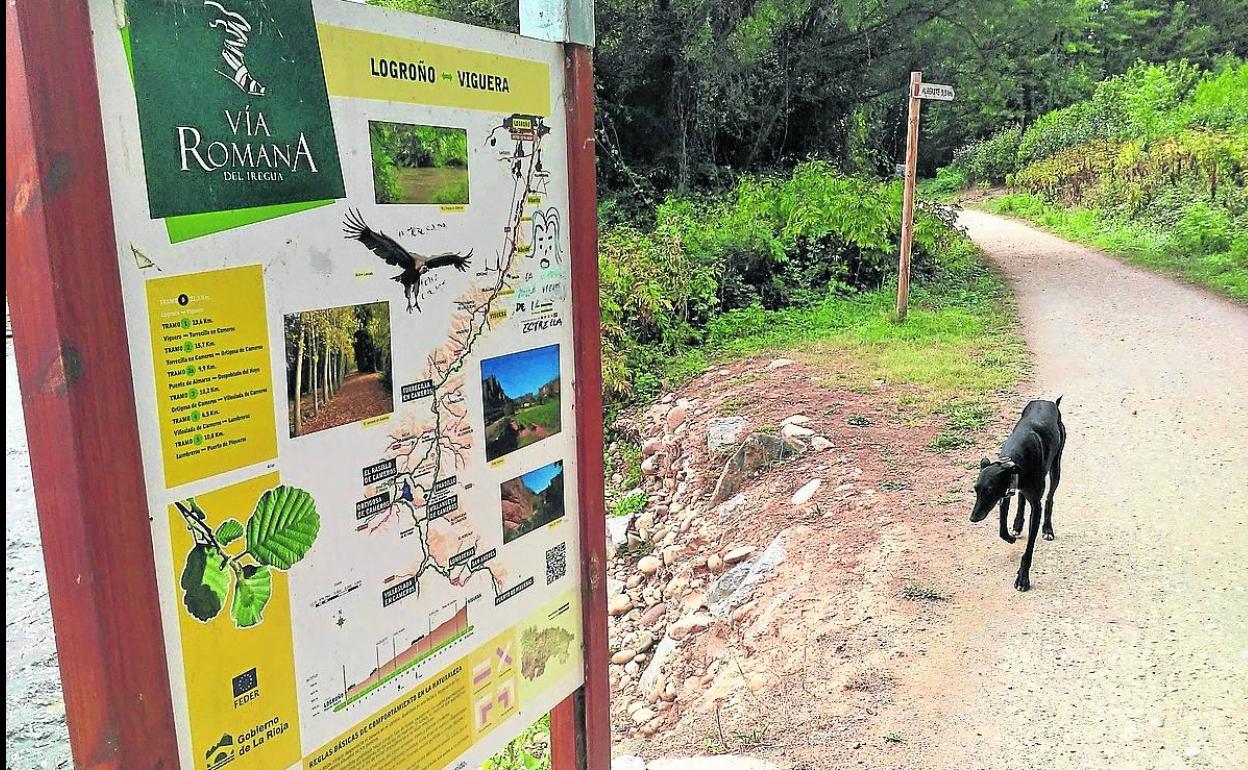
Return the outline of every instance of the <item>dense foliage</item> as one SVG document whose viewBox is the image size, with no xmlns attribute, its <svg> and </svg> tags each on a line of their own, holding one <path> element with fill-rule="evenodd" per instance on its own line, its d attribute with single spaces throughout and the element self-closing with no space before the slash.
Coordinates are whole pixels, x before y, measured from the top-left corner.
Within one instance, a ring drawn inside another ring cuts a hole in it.
<svg viewBox="0 0 1248 770">
<path fill-rule="evenodd" d="M 1182 58 L 1207 68 L 1220 53 L 1248 53 L 1248 19 L 1239 0 L 700 0 L 596 0 L 596 76 L 598 81 L 600 177 L 604 191 L 658 200 L 672 190 L 731 187 L 739 173 L 787 168 L 812 155 L 830 160 L 849 173 L 890 171 L 904 144 L 904 90 L 911 70 L 924 70 L 926 80 L 953 84 L 960 98 L 926 111 L 923 163 L 928 171 L 949 162 L 954 148 L 1005 125 L 1028 125 L 1040 115 L 1088 97 L 1099 80 L 1127 70 L 1136 60 L 1159 61 Z M 384 5 L 510 30 L 518 28 L 516 0 L 372 0 Z"/>
<path fill-rule="evenodd" d="M 1016 125 L 1005 128 L 983 139 L 965 145 L 954 152 L 954 166 L 964 172 L 970 181 L 1004 182 L 1009 175 L 1069 150 L 1079 150 L 1073 157 L 1091 148 L 1115 148 L 1132 141 L 1144 146 L 1164 138 L 1191 132 L 1225 134 L 1226 140 L 1242 142 L 1248 122 L 1248 64 L 1232 58 L 1222 58 L 1212 70 L 1203 70 L 1184 60 L 1154 65 L 1139 63 L 1126 72 L 1098 83 L 1089 98 L 1040 116 L 1022 132 Z"/>
<path fill-rule="evenodd" d="M 953 166 L 943 170 L 928 190 L 943 193 L 960 181 L 1005 182 L 1018 192 L 991 204 L 995 210 L 1031 218 L 1066 236 L 1101 247 L 1141 263 L 1171 271 L 1235 297 L 1248 299 L 1248 62 L 1226 58 L 1214 70 L 1202 70 L 1183 60 L 1156 65 L 1140 64 L 1097 85 L 1089 99 L 1043 115 L 1020 134 L 1012 128 L 958 150 Z M 1000 137 L 1012 135 L 1013 154 Z"/>
<path fill-rule="evenodd" d="M 901 185 L 842 175 L 826 162 L 813 161 L 802 164 L 789 176 L 747 176 L 721 196 L 670 197 L 656 208 L 652 227 L 612 221 L 611 205 L 605 207 L 599 254 L 604 338 L 604 382 L 616 397 L 648 395 L 657 389 L 667 360 L 703 340 L 715 319 L 730 311 L 755 307 L 759 312 L 810 305 L 829 295 L 837 296 L 880 287 L 895 277 L 901 198 Z M 919 276 L 930 275 L 937 255 L 954 237 L 947 210 L 926 205 L 917 213 L 912 267 Z"/>
</svg>

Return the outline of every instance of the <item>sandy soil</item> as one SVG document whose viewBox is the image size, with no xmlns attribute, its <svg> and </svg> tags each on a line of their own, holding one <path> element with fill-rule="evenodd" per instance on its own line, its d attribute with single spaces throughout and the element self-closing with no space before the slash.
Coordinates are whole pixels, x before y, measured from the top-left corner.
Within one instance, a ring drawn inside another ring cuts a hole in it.
<svg viewBox="0 0 1248 770">
<path fill-rule="evenodd" d="M 970 234 L 1012 278 L 1034 364 L 1034 392 L 1049 397 L 1064 393 L 1063 410 L 1070 437 L 1054 514 L 1057 541 L 1038 543 L 1031 594 L 1014 594 L 1009 588 L 1022 542 L 1010 547 L 996 540 L 989 523 L 982 524 L 973 548 L 952 571 L 966 588 L 929 647 L 934 653 L 904 672 L 884 721 L 910 720 L 912 736 L 895 751 L 867 760 L 869 766 L 919 768 L 1139 768 L 1233 768 L 1248 764 L 1248 414 L 1248 310 L 1012 221 L 969 210 L 960 217 Z"/>
</svg>

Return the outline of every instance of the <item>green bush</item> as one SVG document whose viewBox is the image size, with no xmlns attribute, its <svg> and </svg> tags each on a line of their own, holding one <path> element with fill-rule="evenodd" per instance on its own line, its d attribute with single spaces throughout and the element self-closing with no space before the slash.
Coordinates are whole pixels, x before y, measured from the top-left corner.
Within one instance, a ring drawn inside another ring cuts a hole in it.
<svg viewBox="0 0 1248 770">
<path fill-rule="evenodd" d="M 1174 225 L 1172 232 L 1172 239 L 1176 247 L 1185 253 L 1202 256 L 1213 255 L 1229 251 L 1237 237 L 1242 240 L 1248 238 L 1248 234 L 1237 232 L 1230 215 L 1225 209 L 1202 202 L 1197 202 L 1186 207 Z"/>
<path fill-rule="evenodd" d="M 1016 170 L 1018 163 L 1018 153 L 1022 132 L 1019 126 L 1010 126 L 999 130 L 989 137 L 967 145 L 955 151 L 953 166 L 962 171 L 970 182 L 987 182 L 1000 183 L 1005 181 L 1007 176 Z"/>
<path fill-rule="evenodd" d="M 924 180 L 920 183 L 921 192 L 925 195 L 930 197 L 947 196 L 959 193 L 970 184 L 967 172 L 963 169 L 955 165 L 950 165 L 938 169 L 935 177 Z"/>
<path fill-rule="evenodd" d="M 896 275 L 896 251 L 900 236 L 901 184 L 843 175 L 825 162 L 811 161 L 798 166 L 789 177 L 746 176 L 722 196 L 672 197 L 657 206 L 654 227 L 646 229 L 630 224 L 605 225 L 601 233 L 599 254 L 604 344 L 603 367 L 605 388 L 617 399 L 645 397 L 656 393 L 673 356 L 702 342 L 725 324 L 748 323 L 750 314 L 813 304 L 830 294 L 841 296 L 882 286 Z M 911 268 L 920 277 L 931 274 L 937 254 L 946 248 L 955 234 L 951 209 L 923 202 L 916 213 Z"/>
</svg>

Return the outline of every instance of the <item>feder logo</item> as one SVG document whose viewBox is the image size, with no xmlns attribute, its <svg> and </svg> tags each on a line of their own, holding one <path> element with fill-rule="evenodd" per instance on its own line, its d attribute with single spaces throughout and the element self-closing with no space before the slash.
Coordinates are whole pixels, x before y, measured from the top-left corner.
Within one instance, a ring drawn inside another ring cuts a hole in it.
<svg viewBox="0 0 1248 770">
<path fill-rule="evenodd" d="M 312 9 L 310 0 L 146 0 L 128 5 L 133 66 L 151 215 L 155 218 L 339 198 L 345 195 Z"/>
</svg>

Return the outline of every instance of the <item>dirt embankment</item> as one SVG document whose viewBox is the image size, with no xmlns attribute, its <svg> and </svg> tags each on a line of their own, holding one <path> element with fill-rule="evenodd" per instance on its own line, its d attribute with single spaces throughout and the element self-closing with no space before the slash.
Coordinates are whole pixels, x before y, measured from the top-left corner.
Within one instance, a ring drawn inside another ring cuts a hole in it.
<svg viewBox="0 0 1248 770">
<path fill-rule="evenodd" d="M 975 448 L 945 455 L 928 448 L 943 424 L 914 407 L 916 392 L 880 382 L 869 392 L 853 392 L 821 380 L 821 370 L 804 363 L 752 359 L 707 372 L 632 422 L 644 454 L 642 488 L 648 496 L 647 508 L 631 521 L 610 521 L 619 545 L 611 574 L 613 724 L 618 734 L 616 752 L 647 757 L 730 752 L 770 759 L 781 767 L 825 768 L 875 750 L 887 751 L 904 741 L 905 725 L 881 725 L 875 714 L 888 701 L 899 671 L 930 652 L 916 633 L 935 625 L 958 588 L 930 568 L 932 542 L 940 544 L 939 559 L 949 560 L 967 529 L 969 469 L 980 456 Z M 722 468 L 742 442 L 759 431 L 800 447 L 800 457 L 775 462 L 741 477 L 739 488 L 716 491 Z"/>
</svg>

